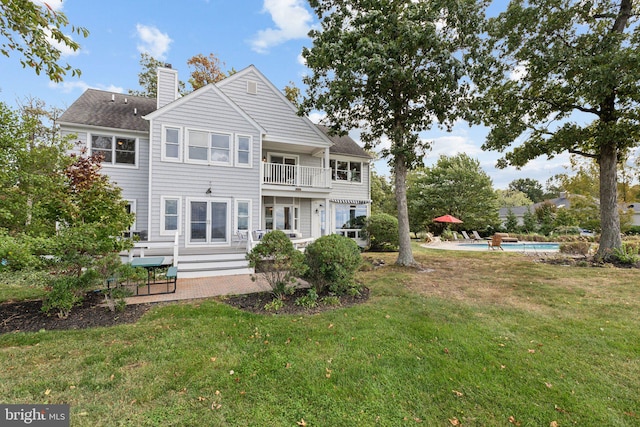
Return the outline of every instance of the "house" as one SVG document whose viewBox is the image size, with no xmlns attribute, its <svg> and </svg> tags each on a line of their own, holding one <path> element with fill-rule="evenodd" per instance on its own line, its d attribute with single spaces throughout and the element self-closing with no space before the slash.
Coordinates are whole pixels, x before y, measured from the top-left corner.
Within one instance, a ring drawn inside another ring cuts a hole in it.
<svg viewBox="0 0 640 427">
<path fill-rule="evenodd" d="M 103 170 L 121 190 L 136 218 L 131 231 L 142 238 L 137 246 L 151 250 L 160 245 L 172 246 L 181 277 L 232 274 L 247 270 L 244 255 L 251 242 L 270 230 L 284 230 L 292 239 L 306 242 L 324 235 L 338 232 L 356 238 L 357 230 L 344 230 L 350 218 L 370 214 L 370 156 L 350 138 L 329 136 L 328 129 L 297 115 L 297 109 L 256 67 L 251 66 L 215 84 L 210 84 L 184 96 L 178 94 L 178 72 L 168 67 L 158 68 L 157 99 L 147 98 L 89 89 L 66 110 L 58 121 L 62 135 L 75 135 L 79 146 L 104 155 Z"/>
<path fill-rule="evenodd" d="M 571 206 L 570 195 L 565 192 L 561 192 L 558 198 L 550 199 L 527 206 L 520 206 L 508 208 L 499 208 L 499 219 L 503 225 L 506 221 L 510 211 L 516 218 L 518 222 L 518 225 L 523 225 L 523 217 L 527 212 L 534 213 L 541 206 L 545 204 L 551 204 L 558 209 L 567 208 L 567 209 Z"/>
</svg>

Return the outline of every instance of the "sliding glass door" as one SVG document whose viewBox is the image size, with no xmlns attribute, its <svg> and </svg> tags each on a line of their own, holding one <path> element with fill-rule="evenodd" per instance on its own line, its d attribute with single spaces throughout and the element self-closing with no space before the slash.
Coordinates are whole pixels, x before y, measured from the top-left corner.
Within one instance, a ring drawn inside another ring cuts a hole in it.
<svg viewBox="0 0 640 427">
<path fill-rule="evenodd" d="M 188 239 L 189 243 L 194 245 L 207 244 L 228 244 L 230 240 L 230 201 L 226 199 L 199 199 L 197 200 L 189 200 L 189 228 Z"/>
</svg>

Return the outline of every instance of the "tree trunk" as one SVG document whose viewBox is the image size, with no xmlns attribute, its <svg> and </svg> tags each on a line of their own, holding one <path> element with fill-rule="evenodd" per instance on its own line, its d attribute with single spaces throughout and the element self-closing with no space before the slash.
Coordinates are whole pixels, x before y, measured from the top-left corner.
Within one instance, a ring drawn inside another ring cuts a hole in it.
<svg viewBox="0 0 640 427">
<path fill-rule="evenodd" d="M 617 185 L 617 153 L 615 144 L 608 144 L 602 147 L 599 160 L 600 176 L 600 205 L 601 235 L 598 250 L 596 256 L 597 259 L 604 260 L 610 256 L 614 248 L 620 248 L 622 244 L 620 233 L 620 220 L 618 210 Z"/>
<path fill-rule="evenodd" d="M 417 265 L 412 253 L 409 224 L 407 199 L 406 194 L 406 188 L 407 168 L 404 156 L 397 153 L 395 157 L 394 169 L 395 177 L 395 191 L 398 214 L 399 250 L 398 258 L 395 265 L 406 266 L 413 266 Z"/>
</svg>

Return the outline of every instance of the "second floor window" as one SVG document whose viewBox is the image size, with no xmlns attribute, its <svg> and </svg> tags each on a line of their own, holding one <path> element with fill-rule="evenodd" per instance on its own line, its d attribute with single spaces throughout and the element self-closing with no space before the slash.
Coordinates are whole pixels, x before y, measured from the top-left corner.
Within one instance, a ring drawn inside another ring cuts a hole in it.
<svg viewBox="0 0 640 427">
<path fill-rule="evenodd" d="M 232 164 L 231 153 L 231 137 L 229 134 L 215 133 L 211 133 L 203 131 L 188 130 L 188 152 L 187 156 L 188 160 L 193 160 L 201 162 L 228 164 Z"/>
<path fill-rule="evenodd" d="M 330 167 L 332 171 L 332 179 L 335 181 L 339 181 L 362 182 L 362 162 L 355 162 L 336 160 L 330 160 Z"/>
<path fill-rule="evenodd" d="M 117 136 L 97 135 L 92 135 L 91 140 L 91 154 L 102 154 L 104 164 L 119 165 L 128 165 L 132 166 L 136 165 L 136 139 Z"/>
</svg>

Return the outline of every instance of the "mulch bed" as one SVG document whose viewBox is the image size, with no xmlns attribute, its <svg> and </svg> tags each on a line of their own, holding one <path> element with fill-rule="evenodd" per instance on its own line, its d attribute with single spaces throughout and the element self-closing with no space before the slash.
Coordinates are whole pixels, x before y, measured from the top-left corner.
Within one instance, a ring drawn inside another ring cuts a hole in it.
<svg viewBox="0 0 640 427">
<path fill-rule="evenodd" d="M 136 322 L 140 317 L 148 311 L 152 304 L 141 304 L 127 305 L 123 311 L 112 312 L 105 306 L 101 306 L 104 302 L 104 296 L 97 292 L 88 292 L 81 305 L 72 309 L 70 315 L 65 319 L 61 319 L 54 313 L 47 315 L 41 311 L 42 301 L 36 300 L 4 303 L 0 304 L 0 334 L 12 332 L 34 332 L 44 330 L 70 330 L 94 327 L 109 326 Z"/>
<path fill-rule="evenodd" d="M 152 307 L 154 303 L 127 305 L 123 311 L 111 312 L 104 304 L 104 298 L 100 292 L 88 292 L 81 305 L 72 309 L 68 317 L 64 319 L 59 318 L 55 313 L 48 315 L 42 312 L 42 300 L 36 300 L 0 303 L 0 334 L 15 332 L 35 332 L 45 330 L 75 330 L 96 327 L 107 327 L 121 324 L 134 323 Z M 269 293 L 257 293 L 219 298 L 220 301 L 245 311 L 261 314 L 313 314 L 340 307 L 345 307 L 366 302 L 369 297 L 369 288 L 362 288 L 360 296 L 340 296 L 340 305 L 325 305 L 321 303 L 312 309 L 294 304 L 297 298 L 306 294 L 307 289 L 300 289 L 285 299 L 283 307 L 276 312 L 265 310 L 264 305 L 273 300 L 273 296 Z"/>
<path fill-rule="evenodd" d="M 287 295 L 283 302 L 283 306 L 276 311 L 269 310 L 265 309 L 265 305 L 273 301 L 274 297 L 271 293 L 266 292 L 232 296 L 221 298 L 220 300 L 225 303 L 241 310 L 258 314 L 281 315 L 315 314 L 332 309 L 352 306 L 366 302 L 369 298 L 370 293 L 368 288 L 364 287 L 360 290 L 360 295 L 354 296 L 344 295 L 339 297 L 340 305 L 327 305 L 322 303 L 321 299 L 324 295 L 320 295 L 319 302 L 316 307 L 307 307 L 296 305 L 296 299 L 303 296 L 307 295 L 307 288 L 299 288 L 291 295 Z"/>
</svg>

